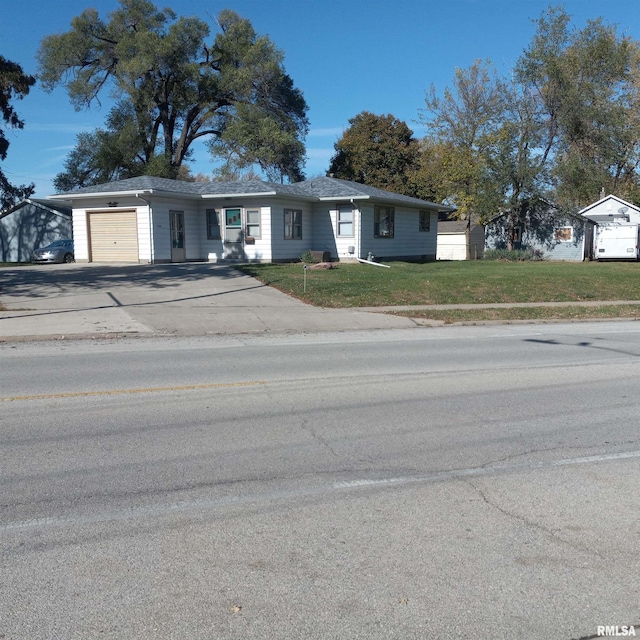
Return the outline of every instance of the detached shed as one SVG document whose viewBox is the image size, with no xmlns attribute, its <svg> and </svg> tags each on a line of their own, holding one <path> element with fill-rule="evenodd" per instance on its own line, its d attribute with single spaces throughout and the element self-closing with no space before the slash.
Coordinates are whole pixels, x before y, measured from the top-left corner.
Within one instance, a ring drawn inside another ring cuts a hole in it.
<svg viewBox="0 0 640 640">
<path fill-rule="evenodd" d="M 473 223 L 469 226 L 467 220 L 451 220 L 446 217 L 438 222 L 437 243 L 437 260 L 468 260 L 481 259 L 483 255 L 485 238 L 485 231 L 484 226 Z"/>
<path fill-rule="evenodd" d="M 638 237 L 638 225 L 640 225 L 640 208 L 633 204 L 613 195 L 609 195 L 582 209 L 579 213 L 592 233 L 586 234 L 585 243 L 585 259 L 608 259 L 612 257 L 610 241 L 603 241 L 607 237 L 611 237 L 611 233 L 617 236 L 619 231 L 625 233 L 622 228 L 627 227 L 626 232 Z M 629 257 L 637 260 L 638 250 L 638 242 L 629 242 L 626 251 L 632 252 Z M 630 226 L 637 226 L 633 232 Z M 616 259 L 621 259 L 619 254 Z M 614 230 L 618 226 L 618 231 Z"/>
<path fill-rule="evenodd" d="M 7 211 L 0 213 L 0 262 L 30 262 L 32 250 L 45 246 L 53 241 L 72 237 L 72 229 L 71 206 L 54 200 L 38 199 L 25 199 Z"/>
</svg>

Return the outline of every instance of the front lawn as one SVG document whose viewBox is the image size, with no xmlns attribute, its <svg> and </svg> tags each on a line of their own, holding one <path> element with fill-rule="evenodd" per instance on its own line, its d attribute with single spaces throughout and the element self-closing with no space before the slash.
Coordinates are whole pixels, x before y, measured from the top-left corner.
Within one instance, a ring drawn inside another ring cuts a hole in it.
<svg viewBox="0 0 640 640">
<path fill-rule="evenodd" d="M 523 262 L 469 261 L 465 262 L 435 262 L 420 264 L 401 262 L 389 262 L 390 269 L 358 263 L 338 263 L 337 268 L 329 270 L 307 270 L 307 292 L 303 292 L 304 269 L 302 264 L 253 264 L 240 266 L 241 270 L 267 284 L 316 306 L 329 307 L 347 307 L 438 304 L 475 304 L 521 302 L 543 302 L 601 300 L 640 300 L 640 263 L 632 262 Z"/>
</svg>

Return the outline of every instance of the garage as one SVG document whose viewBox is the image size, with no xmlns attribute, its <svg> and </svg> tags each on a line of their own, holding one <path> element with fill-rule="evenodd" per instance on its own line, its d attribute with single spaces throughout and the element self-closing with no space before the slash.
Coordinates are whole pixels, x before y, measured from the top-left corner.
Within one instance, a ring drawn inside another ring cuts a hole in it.
<svg viewBox="0 0 640 640">
<path fill-rule="evenodd" d="M 88 220 L 90 248 L 90 261 L 95 262 L 139 262 L 137 223 L 136 210 L 124 210 L 122 211 L 97 211 L 89 213 Z"/>
</svg>

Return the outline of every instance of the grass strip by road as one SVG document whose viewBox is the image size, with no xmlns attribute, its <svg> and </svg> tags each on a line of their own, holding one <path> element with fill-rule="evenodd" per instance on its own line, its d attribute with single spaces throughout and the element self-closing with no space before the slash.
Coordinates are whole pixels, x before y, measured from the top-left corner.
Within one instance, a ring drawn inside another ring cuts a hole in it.
<svg viewBox="0 0 640 640">
<path fill-rule="evenodd" d="M 628 319 L 640 319 L 640 304 L 633 304 L 629 305 L 615 305 L 583 307 L 579 306 L 555 307 L 541 305 L 533 307 L 521 308 L 494 308 L 402 311 L 386 312 L 391 314 L 410 318 L 431 320 L 447 324 L 460 323 L 496 321 L 522 321 L 557 320 L 561 321 L 572 320 L 605 319 L 621 318 Z"/>
<path fill-rule="evenodd" d="M 315 306 L 335 308 L 443 304 L 473 304 L 539 302 L 567 302 L 621 300 L 640 301 L 640 263 L 634 262 L 506 262 L 481 260 L 464 262 L 435 262 L 419 264 L 402 262 L 389 262 L 389 269 L 357 263 L 338 263 L 335 269 L 325 270 L 306 269 L 306 293 L 304 287 L 304 269 L 302 263 L 286 264 L 251 264 L 238 267 L 244 272 L 271 286 Z"/>
</svg>

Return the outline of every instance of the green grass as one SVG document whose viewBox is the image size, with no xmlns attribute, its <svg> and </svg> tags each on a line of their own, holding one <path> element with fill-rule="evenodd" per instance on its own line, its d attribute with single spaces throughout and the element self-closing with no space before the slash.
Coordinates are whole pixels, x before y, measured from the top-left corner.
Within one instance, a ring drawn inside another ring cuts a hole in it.
<svg viewBox="0 0 640 640">
<path fill-rule="evenodd" d="M 462 322 L 466 323 L 475 322 L 500 321 L 499 322 L 537 320 L 575 320 L 620 318 L 631 319 L 640 319 L 640 304 L 636 305 L 614 305 L 587 307 L 573 306 L 559 308 L 557 307 L 541 306 L 526 308 L 512 308 L 432 310 L 425 311 L 419 310 L 411 311 L 389 312 L 393 314 L 418 319 L 432 320 L 448 324 Z"/>
<path fill-rule="evenodd" d="M 303 267 L 302 263 L 288 264 L 254 264 L 241 266 L 241 270 L 267 284 L 316 306 L 329 307 L 348 307 L 433 304 L 465 304 L 602 300 L 640 300 L 640 263 L 558 262 L 524 262 L 471 261 L 467 262 L 435 262 L 420 264 L 390 261 L 391 269 L 362 264 L 341 263 L 333 270 L 307 270 L 307 292 L 303 293 Z"/>
</svg>

